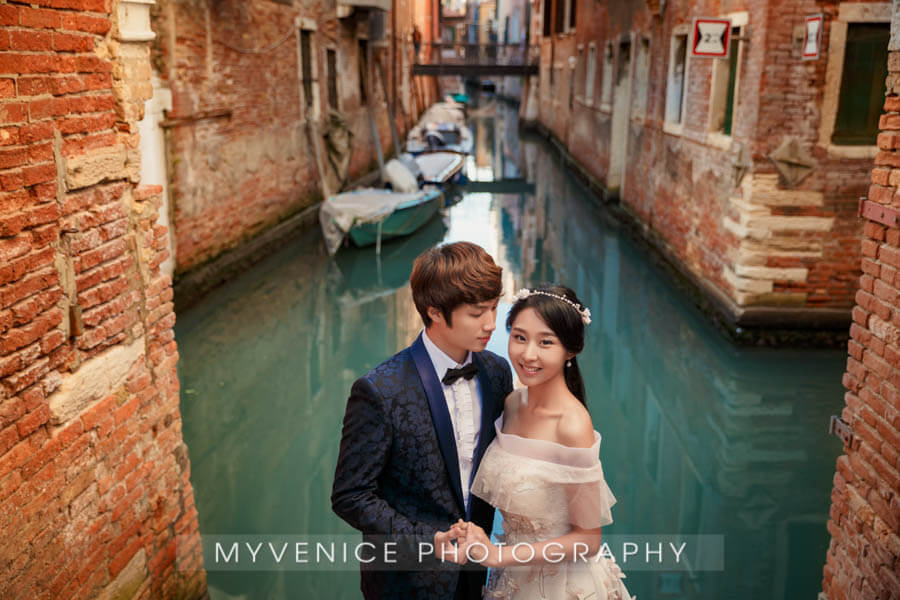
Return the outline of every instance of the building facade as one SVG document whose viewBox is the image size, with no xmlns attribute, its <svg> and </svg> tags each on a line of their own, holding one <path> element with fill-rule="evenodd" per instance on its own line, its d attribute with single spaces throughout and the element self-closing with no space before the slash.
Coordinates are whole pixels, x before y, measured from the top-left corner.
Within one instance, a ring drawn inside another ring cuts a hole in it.
<svg viewBox="0 0 900 600">
<path fill-rule="evenodd" d="M 641 231 L 710 302 L 732 333 L 756 327 L 846 330 L 859 276 L 858 201 L 868 190 L 868 174 L 876 149 L 877 121 L 883 89 L 891 7 L 890 2 L 766 2 L 693 0 L 689 2 L 580 2 L 576 0 L 543 0 L 532 4 L 531 43 L 540 53 L 540 74 L 527 82 L 521 115 L 559 140 L 574 160 L 615 199 Z M 728 19 L 731 42 L 724 58 L 692 56 L 694 18 Z M 822 16 L 817 58 L 807 59 L 806 18 Z"/>
<path fill-rule="evenodd" d="M 0 2 L 0 598 L 201 598 L 207 594 L 187 449 L 182 439 L 172 277 L 213 259 L 377 166 L 377 148 L 386 155 L 394 146 L 391 118 L 400 137 L 436 96 L 436 82 L 411 80 L 413 15 L 436 14 L 436 1 L 414 0 L 344 2 L 125 0 Z"/>
<path fill-rule="evenodd" d="M 871 173 L 871 183 L 862 212 L 863 224 L 860 288 L 856 296 L 846 372 L 843 378 L 846 405 L 841 415 L 851 437 L 844 439 L 844 454 L 837 460 L 828 530 L 832 537 L 824 571 L 823 595 L 828 599 L 855 598 L 894 598 L 900 589 L 900 448 L 900 194 L 900 42 L 900 6 L 893 10 L 886 97 L 879 123 L 878 150 Z"/>
<path fill-rule="evenodd" d="M 413 81 L 411 75 L 415 1 L 275 2 L 267 0 L 208 2 L 161 0 L 153 13 L 153 29 L 158 32 L 152 60 L 162 93 L 171 95 L 171 108 L 164 122 L 170 206 L 176 274 L 192 270 L 342 188 L 347 183 L 377 168 L 378 151 L 387 157 L 394 147 L 391 116 L 400 139 L 416 120 L 417 115 L 434 100 L 436 88 L 427 81 Z M 421 15 L 429 3 L 419 0 Z"/>
<path fill-rule="evenodd" d="M 0 598 L 201 598 L 206 589 L 187 451 L 182 439 L 171 279 L 161 267 L 168 255 L 167 228 L 158 221 L 163 189 L 142 181 L 139 124 L 152 93 L 149 41 L 153 38 L 147 0 L 74 0 L 70 2 L 5 2 L 0 7 L 0 319 Z"/>
</svg>

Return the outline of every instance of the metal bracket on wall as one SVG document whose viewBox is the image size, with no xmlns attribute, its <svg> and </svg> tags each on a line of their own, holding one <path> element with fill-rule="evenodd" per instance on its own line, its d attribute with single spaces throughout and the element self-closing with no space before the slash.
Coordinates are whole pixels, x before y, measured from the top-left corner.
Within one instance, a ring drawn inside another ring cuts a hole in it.
<svg viewBox="0 0 900 600">
<path fill-rule="evenodd" d="M 850 448 L 852 445 L 854 436 L 853 434 L 852 427 L 845 421 L 837 415 L 832 415 L 830 419 L 829 433 L 838 436 L 843 442 L 844 446 Z"/>
<path fill-rule="evenodd" d="M 205 120 L 223 118 L 231 118 L 232 114 L 232 109 L 219 109 L 200 112 L 193 115 L 182 117 L 177 117 L 160 121 L 159 126 L 163 128 L 170 128 L 182 125 L 192 124 L 198 121 Z"/>
<path fill-rule="evenodd" d="M 900 208 L 885 205 L 870 201 L 865 197 L 859 198 L 859 207 L 858 214 L 859 216 L 893 228 L 900 228 Z"/>
</svg>

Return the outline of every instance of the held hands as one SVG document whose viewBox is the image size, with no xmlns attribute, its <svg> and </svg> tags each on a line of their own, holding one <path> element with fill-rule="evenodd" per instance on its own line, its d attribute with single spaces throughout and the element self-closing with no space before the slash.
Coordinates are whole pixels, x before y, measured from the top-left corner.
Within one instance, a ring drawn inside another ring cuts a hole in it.
<svg viewBox="0 0 900 600">
<path fill-rule="evenodd" d="M 446 532 L 438 531 L 435 535 L 435 547 L 438 558 L 459 564 L 464 565 L 470 560 L 487 567 L 496 567 L 500 565 L 500 551 L 498 547 L 491 543 L 490 538 L 480 526 L 470 522 L 465 522 L 460 519 Z M 458 544 L 453 544 L 454 539 Z"/>
<path fill-rule="evenodd" d="M 460 519 L 447 531 L 436 531 L 434 538 L 434 545 L 437 558 L 443 561 L 457 562 L 459 564 L 465 564 L 465 556 L 460 551 L 457 545 L 452 542 L 456 541 L 461 545 L 465 537 L 467 523 Z M 459 558 L 464 559 L 459 563 Z"/>
</svg>

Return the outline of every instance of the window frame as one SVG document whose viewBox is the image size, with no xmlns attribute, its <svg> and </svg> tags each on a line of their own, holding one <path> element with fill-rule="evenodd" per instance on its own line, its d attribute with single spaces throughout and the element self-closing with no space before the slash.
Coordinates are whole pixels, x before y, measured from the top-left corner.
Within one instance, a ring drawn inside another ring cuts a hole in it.
<svg viewBox="0 0 900 600">
<path fill-rule="evenodd" d="M 664 132 L 676 135 L 682 134 L 686 112 L 688 84 L 691 70 L 690 41 L 690 24 L 682 24 L 674 28 L 670 34 L 664 108 L 663 113 L 663 124 Z M 674 121 L 669 118 L 670 110 L 670 98 L 669 94 L 673 81 L 675 61 L 675 51 L 678 45 L 677 38 L 685 37 L 684 52 L 684 67 L 681 84 L 681 93 L 678 121 Z"/>
<path fill-rule="evenodd" d="M 325 47 L 326 65 L 325 63 L 326 76 L 326 93 L 328 108 L 341 112 L 341 90 L 339 72 L 339 60 L 338 47 L 330 45 Z M 333 78 L 333 87 L 334 101 L 332 104 L 332 76 Z M 331 59 L 333 56 L 333 66 Z"/>
<path fill-rule="evenodd" d="M 710 59 L 714 61 L 710 86 L 710 93 L 708 105 L 707 130 L 706 144 L 726 149 L 730 148 L 734 137 L 735 119 L 740 102 L 740 91 L 742 75 L 742 66 L 746 46 L 741 38 L 747 34 L 748 30 L 749 16 L 747 12 L 729 13 L 723 17 L 731 20 L 731 44 L 737 44 L 736 64 L 733 84 L 730 91 L 733 95 L 731 111 L 731 125 L 730 132 L 726 133 L 724 128 L 727 111 L 728 84 L 731 80 L 731 48 L 729 48 L 729 57 Z"/>
<path fill-rule="evenodd" d="M 608 113 L 612 112 L 612 104 L 614 80 L 613 79 L 616 60 L 615 51 L 615 47 L 611 41 L 606 44 L 604 55 L 599 102 L 601 111 Z"/>
<path fill-rule="evenodd" d="M 818 145 L 825 148 L 830 158 L 846 158 L 873 159 L 877 153 L 877 145 L 836 145 L 831 142 L 835 127 L 842 79 L 848 27 L 850 23 L 891 23 L 892 4 L 888 2 L 846 3 L 840 3 L 837 16 L 826 24 L 830 28 L 828 34 L 829 41 L 824 92 L 822 101 Z"/>
<path fill-rule="evenodd" d="M 318 75 L 317 44 L 317 24 L 313 19 L 303 18 L 297 30 L 297 43 L 299 91 L 301 102 L 301 112 L 303 119 L 317 121 L 322 115 Z M 308 35 L 309 47 L 308 51 L 310 78 L 304 76 L 304 65 L 303 38 L 304 34 Z"/>
<path fill-rule="evenodd" d="M 596 43 L 592 41 L 588 46 L 588 55 L 586 63 L 585 86 L 585 105 L 589 107 L 593 106 L 594 102 L 594 95 L 596 84 L 596 76 L 597 48 Z"/>
<path fill-rule="evenodd" d="M 650 76 L 652 68 L 652 39 L 646 34 L 637 34 L 635 39 L 634 52 L 635 56 L 634 61 L 635 74 L 632 91 L 631 117 L 633 121 L 642 121 L 646 118 L 650 86 Z M 646 70 L 642 73 L 642 66 L 646 66 Z"/>
</svg>

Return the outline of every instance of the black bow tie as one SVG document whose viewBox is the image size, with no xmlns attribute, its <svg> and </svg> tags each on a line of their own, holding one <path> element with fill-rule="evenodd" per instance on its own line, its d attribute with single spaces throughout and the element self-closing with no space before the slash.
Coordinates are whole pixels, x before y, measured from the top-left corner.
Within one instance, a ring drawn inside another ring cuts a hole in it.
<svg viewBox="0 0 900 600">
<path fill-rule="evenodd" d="M 451 385 L 460 378 L 464 378 L 467 380 L 471 380 L 476 374 L 478 370 L 476 365 L 472 362 L 463 367 L 458 369 L 451 368 L 447 370 L 441 382 L 446 385 Z"/>
</svg>

